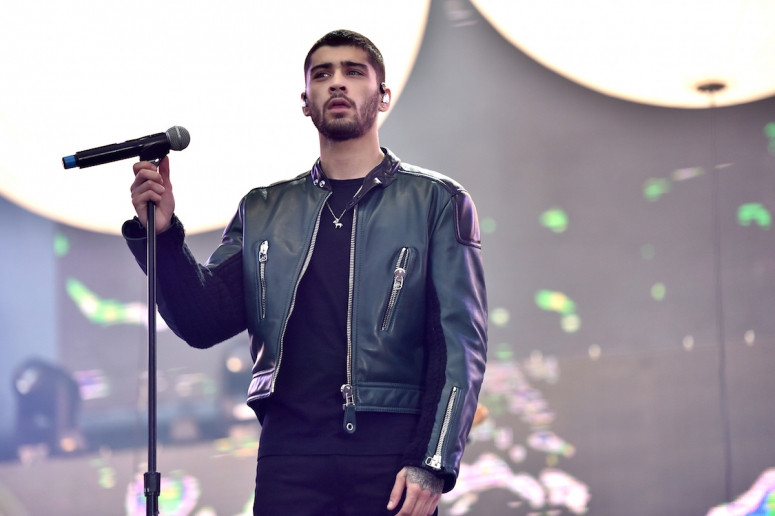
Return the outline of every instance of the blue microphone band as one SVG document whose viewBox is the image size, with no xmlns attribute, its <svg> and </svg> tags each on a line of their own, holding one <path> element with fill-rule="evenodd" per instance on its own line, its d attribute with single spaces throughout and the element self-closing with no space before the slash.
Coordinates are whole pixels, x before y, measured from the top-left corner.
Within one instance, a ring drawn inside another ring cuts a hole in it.
<svg viewBox="0 0 775 516">
<path fill-rule="evenodd" d="M 77 163 L 75 155 L 70 155 L 72 156 L 66 156 L 62 158 L 63 165 L 65 169 L 75 168 Z"/>
</svg>

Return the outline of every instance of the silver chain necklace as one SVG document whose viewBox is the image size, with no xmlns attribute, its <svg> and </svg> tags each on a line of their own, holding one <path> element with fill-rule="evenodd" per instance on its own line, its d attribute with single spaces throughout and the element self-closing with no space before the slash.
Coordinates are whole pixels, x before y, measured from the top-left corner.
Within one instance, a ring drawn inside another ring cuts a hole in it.
<svg viewBox="0 0 775 516">
<path fill-rule="evenodd" d="M 347 206 L 339 217 L 337 217 L 330 206 L 330 205 L 327 199 L 325 203 L 330 212 L 334 218 L 333 223 L 336 229 L 342 228 L 343 226 L 340 220 L 348 210 Z M 363 186 L 361 186 L 356 192 L 353 197 L 356 197 L 362 190 Z"/>
<path fill-rule="evenodd" d="M 331 208 L 328 202 L 328 200 L 326 200 L 326 205 L 334 218 L 333 222 L 336 229 L 343 228 L 343 224 L 339 220 L 343 217 L 347 210 L 347 208 L 345 209 L 339 217 L 337 217 Z"/>
</svg>

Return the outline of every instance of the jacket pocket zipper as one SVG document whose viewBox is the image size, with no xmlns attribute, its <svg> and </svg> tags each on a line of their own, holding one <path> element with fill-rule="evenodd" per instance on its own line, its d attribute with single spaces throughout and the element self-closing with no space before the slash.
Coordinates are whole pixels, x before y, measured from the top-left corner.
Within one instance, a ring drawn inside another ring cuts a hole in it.
<svg viewBox="0 0 775 516">
<path fill-rule="evenodd" d="M 450 422 L 454 409 L 454 405 L 458 391 L 458 387 L 452 387 L 439 436 L 438 441 L 434 455 L 426 458 L 425 463 L 426 465 L 435 470 L 442 470 L 442 456 L 443 448 L 449 427 Z"/>
<path fill-rule="evenodd" d="M 268 251 L 269 245 L 267 240 L 263 240 L 260 245 L 258 255 L 260 288 L 261 292 L 260 309 L 260 314 L 262 319 L 265 318 L 266 312 L 266 282 L 265 269 L 268 256 Z"/>
<path fill-rule="evenodd" d="M 391 317 L 403 286 L 404 280 L 406 275 L 410 252 L 408 247 L 402 248 L 395 266 L 391 291 L 380 330 L 385 331 L 389 326 Z"/>
</svg>

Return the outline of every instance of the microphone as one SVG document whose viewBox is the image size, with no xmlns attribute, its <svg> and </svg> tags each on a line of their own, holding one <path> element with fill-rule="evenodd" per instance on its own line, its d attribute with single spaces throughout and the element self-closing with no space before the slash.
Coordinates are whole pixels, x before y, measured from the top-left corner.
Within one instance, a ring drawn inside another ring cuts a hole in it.
<svg viewBox="0 0 775 516">
<path fill-rule="evenodd" d="M 74 167 L 85 168 L 121 160 L 139 156 L 142 161 L 148 161 L 159 160 L 168 154 L 170 150 L 180 151 L 186 148 L 190 142 L 190 134 L 186 129 L 180 126 L 175 126 L 162 133 L 154 134 L 135 139 L 78 152 L 74 155 L 62 157 L 62 162 L 65 169 L 69 169 Z"/>
</svg>

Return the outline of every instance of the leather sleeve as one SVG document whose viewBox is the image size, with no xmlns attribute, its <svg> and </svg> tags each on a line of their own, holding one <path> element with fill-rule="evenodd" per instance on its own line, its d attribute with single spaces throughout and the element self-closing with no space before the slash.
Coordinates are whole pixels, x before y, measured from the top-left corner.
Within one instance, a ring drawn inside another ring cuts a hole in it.
<svg viewBox="0 0 775 516">
<path fill-rule="evenodd" d="M 437 315 L 433 315 L 435 302 L 430 304 L 428 314 L 438 319 L 445 353 L 439 354 L 445 358 L 444 383 L 435 407 L 435 417 L 426 450 L 424 467 L 444 478 L 444 493 L 454 488 L 466 441 L 474 416 L 485 367 L 487 348 L 487 305 L 484 275 L 479 242 L 479 230 L 475 207 L 468 193 L 460 188 L 444 208 L 431 235 L 430 264 L 430 276 L 437 298 Z"/>
<path fill-rule="evenodd" d="M 242 236 L 241 209 L 226 229 L 221 244 L 206 265 L 198 264 L 184 241 L 185 233 L 182 223 L 174 215 L 171 227 L 157 236 L 157 302 L 159 312 L 172 331 L 190 345 L 199 348 L 210 347 L 243 331 L 246 327 L 241 245 Z M 136 218 L 125 223 L 122 228 L 122 233 L 138 264 L 146 273 L 146 241 L 145 230 Z"/>
</svg>

